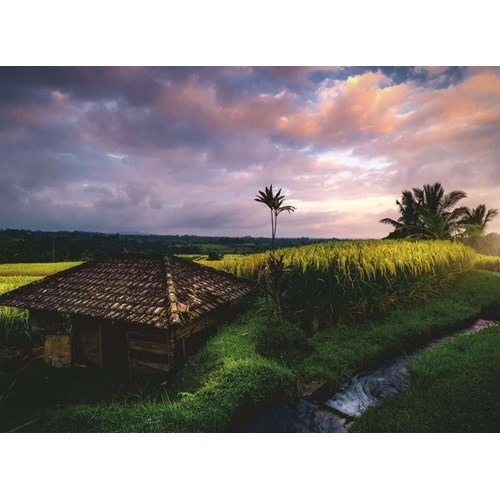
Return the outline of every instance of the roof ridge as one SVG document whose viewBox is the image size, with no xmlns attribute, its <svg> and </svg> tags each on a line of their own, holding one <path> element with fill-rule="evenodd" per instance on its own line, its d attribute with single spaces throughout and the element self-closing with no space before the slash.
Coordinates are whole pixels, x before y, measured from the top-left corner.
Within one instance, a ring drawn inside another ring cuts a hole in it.
<svg viewBox="0 0 500 500">
<path fill-rule="evenodd" d="M 177 303 L 177 293 L 173 277 L 170 271 L 170 265 L 169 256 L 165 255 L 163 259 L 165 272 L 166 284 L 167 299 L 169 319 L 172 325 L 178 325 L 182 324 Z"/>
</svg>

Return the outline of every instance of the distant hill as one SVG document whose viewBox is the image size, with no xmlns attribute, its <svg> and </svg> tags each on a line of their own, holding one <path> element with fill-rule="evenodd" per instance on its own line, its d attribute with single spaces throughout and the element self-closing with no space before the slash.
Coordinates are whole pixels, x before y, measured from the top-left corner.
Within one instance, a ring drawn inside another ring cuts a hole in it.
<svg viewBox="0 0 500 500">
<path fill-rule="evenodd" d="M 60 231 L 56 232 L 10 229 L 0 230 L 0 263 L 90 260 L 107 254 L 129 252 L 143 252 L 187 254 L 201 254 L 222 255 L 232 253 L 248 254 L 268 250 L 271 246 L 271 239 L 262 237 L 255 238 L 250 236 L 238 237 L 212 237 L 189 235 L 154 235 L 132 234 L 113 234 L 77 231 Z M 324 239 L 301 237 L 303 238 L 276 238 L 277 247 L 297 246 L 326 240 Z"/>
</svg>

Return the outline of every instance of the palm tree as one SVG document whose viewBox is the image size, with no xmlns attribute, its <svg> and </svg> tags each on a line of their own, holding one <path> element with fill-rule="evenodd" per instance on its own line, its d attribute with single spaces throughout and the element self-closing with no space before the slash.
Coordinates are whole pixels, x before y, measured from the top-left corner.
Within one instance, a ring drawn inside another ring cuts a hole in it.
<svg viewBox="0 0 500 500">
<path fill-rule="evenodd" d="M 285 198 L 281 193 L 281 188 L 277 193 L 273 193 L 273 188 L 271 184 L 270 187 L 265 187 L 264 191 L 260 191 L 254 201 L 263 203 L 270 209 L 271 215 L 272 247 L 272 251 L 268 257 L 266 266 L 259 275 L 259 283 L 265 295 L 269 319 L 272 314 L 279 318 L 283 318 L 283 305 L 287 295 L 286 290 L 283 290 L 286 267 L 284 261 L 284 254 L 276 258 L 275 251 L 275 238 L 277 226 L 277 219 L 279 214 L 285 211 L 290 213 L 295 211 L 295 207 L 288 205 L 283 205 Z M 273 309 L 269 305 L 268 298 L 272 299 Z"/>
<path fill-rule="evenodd" d="M 400 217 L 396 220 L 389 218 L 382 219 L 378 222 L 391 225 L 397 230 L 391 235 L 402 237 L 409 235 L 413 232 L 409 230 L 410 226 L 420 226 L 419 213 L 419 206 L 411 191 L 406 190 L 402 192 L 401 201 L 396 200 Z"/>
<path fill-rule="evenodd" d="M 499 215 L 498 209 L 492 209 L 486 210 L 486 206 L 484 204 L 480 204 L 475 208 L 471 209 L 467 208 L 465 210 L 465 222 L 470 225 L 476 226 L 480 235 L 484 232 L 486 225 L 494 218 Z"/>
<path fill-rule="evenodd" d="M 454 208 L 459 201 L 467 196 L 463 191 L 452 191 L 446 195 L 441 183 L 437 183 L 424 185 L 422 189 L 414 188 L 402 192 L 401 201 L 396 200 L 400 217 L 396 220 L 388 218 L 380 219 L 381 223 L 392 225 L 396 230 L 389 235 L 390 238 L 417 237 L 440 239 L 451 239 L 466 231 L 463 226 L 465 215 L 465 207 Z"/>
<path fill-rule="evenodd" d="M 285 196 L 281 194 L 281 188 L 275 195 L 273 191 L 272 183 L 269 188 L 266 186 L 264 192 L 259 190 L 259 195 L 255 199 L 255 201 L 263 203 L 270 209 L 271 215 L 272 246 L 273 255 L 275 248 L 275 238 L 277 226 L 277 221 L 278 215 L 284 211 L 290 213 L 296 211 L 295 207 L 289 205 L 283 206 Z"/>
<path fill-rule="evenodd" d="M 438 181 L 432 185 L 428 184 L 424 185 L 422 189 L 413 188 L 413 192 L 416 200 L 419 207 L 426 210 L 429 213 L 447 213 L 462 199 L 467 197 L 467 194 L 463 191 L 456 190 L 444 195 L 444 189 Z"/>
<path fill-rule="evenodd" d="M 434 239 L 451 240 L 464 233 L 463 218 L 463 211 L 459 209 L 456 209 L 448 213 L 422 213 L 421 218 L 422 226 L 418 227 L 414 234 L 425 239 Z"/>
</svg>

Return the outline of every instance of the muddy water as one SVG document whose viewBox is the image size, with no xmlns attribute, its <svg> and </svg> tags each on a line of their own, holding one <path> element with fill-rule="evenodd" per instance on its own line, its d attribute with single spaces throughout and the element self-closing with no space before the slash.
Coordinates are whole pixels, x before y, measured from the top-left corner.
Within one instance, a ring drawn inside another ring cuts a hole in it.
<svg viewBox="0 0 500 500">
<path fill-rule="evenodd" d="M 402 356 L 374 370 L 356 375 L 334 395 L 323 399 L 321 403 L 317 404 L 301 399 L 297 403 L 285 406 L 276 407 L 253 421 L 237 429 L 238 432 L 346 432 L 353 419 L 360 416 L 369 406 L 380 404 L 383 400 L 402 391 L 409 383 L 409 373 L 405 364 L 425 349 L 459 335 L 474 333 L 490 327 L 500 325 L 500 321 L 478 319 L 470 327 L 458 331 L 452 335 L 434 340 L 410 355 Z"/>
</svg>

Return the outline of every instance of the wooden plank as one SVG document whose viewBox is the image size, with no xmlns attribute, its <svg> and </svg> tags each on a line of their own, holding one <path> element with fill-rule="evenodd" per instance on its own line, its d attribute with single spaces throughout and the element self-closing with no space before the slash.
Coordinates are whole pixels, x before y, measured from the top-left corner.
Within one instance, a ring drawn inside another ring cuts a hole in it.
<svg viewBox="0 0 500 500">
<path fill-rule="evenodd" d="M 159 363 L 148 361 L 133 359 L 132 361 L 133 365 L 140 367 L 148 368 L 153 370 L 166 371 L 168 372 L 170 370 L 170 366 L 166 363 Z"/>
<path fill-rule="evenodd" d="M 157 356 L 163 356 L 167 357 L 168 355 L 168 350 L 152 349 L 135 349 L 131 347 L 130 350 L 130 355 L 133 357 L 138 357 L 134 355 L 136 354 L 134 353 L 151 354 Z"/>
<path fill-rule="evenodd" d="M 165 341 L 164 343 L 145 341 L 140 341 L 130 338 L 129 337 L 129 342 L 131 346 L 137 346 L 138 348 L 145 347 L 143 348 L 154 347 L 163 348 L 167 349 L 168 344 Z"/>
<path fill-rule="evenodd" d="M 128 333 L 131 338 L 139 340 L 150 340 L 156 342 L 162 342 L 166 341 L 167 337 L 166 333 L 158 333 L 155 331 L 146 331 L 128 330 Z"/>
</svg>

